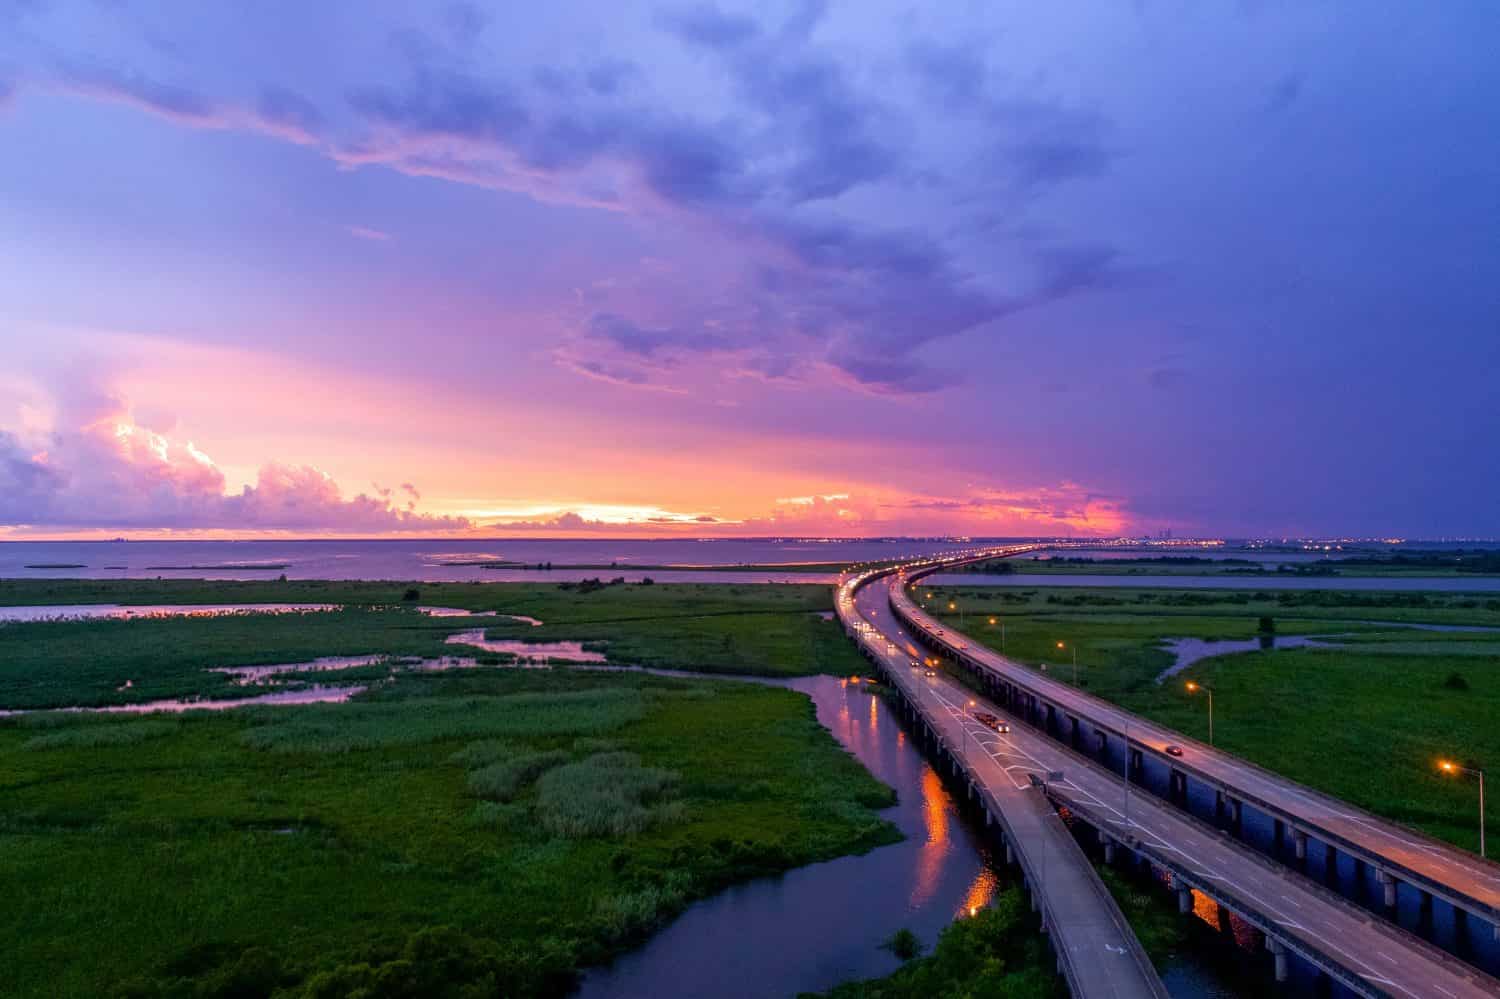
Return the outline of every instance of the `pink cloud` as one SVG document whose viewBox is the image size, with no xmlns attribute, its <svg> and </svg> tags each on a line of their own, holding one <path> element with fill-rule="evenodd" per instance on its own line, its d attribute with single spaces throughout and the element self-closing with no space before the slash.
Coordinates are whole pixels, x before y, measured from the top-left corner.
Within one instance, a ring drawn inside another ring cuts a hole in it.
<svg viewBox="0 0 1500 999">
<path fill-rule="evenodd" d="M 471 525 L 467 518 L 429 515 L 414 510 L 415 488 L 402 486 L 413 499 L 400 509 L 386 495 L 345 497 L 336 481 L 314 467 L 271 460 L 260 468 L 255 482 L 235 492 L 228 490 L 225 475 L 194 442 L 174 440 L 137 423 L 127 402 L 111 394 L 86 389 L 63 401 L 58 409 L 59 424 L 37 443 L 0 430 L 0 526 L 39 526 L 68 529 L 125 528 L 365 533 L 466 531 Z"/>
</svg>

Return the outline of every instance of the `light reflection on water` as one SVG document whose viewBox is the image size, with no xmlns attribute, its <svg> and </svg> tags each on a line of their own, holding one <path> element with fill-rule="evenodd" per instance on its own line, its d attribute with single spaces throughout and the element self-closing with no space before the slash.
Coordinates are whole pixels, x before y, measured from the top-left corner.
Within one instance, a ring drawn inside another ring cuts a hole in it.
<svg viewBox="0 0 1500 999">
<path fill-rule="evenodd" d="M 538 659 L 557 658 L 580 662 L 606 663 L 605 653 L 599 651 L 585 650 L 579 641 L 560 641 L 536 643 L 510 639 L 504 640 L 486 639 L 482 629 L 453 633 L 445 639 L 446 643 L 466 646 L 490 652 L 512 654 L 525 658 Z"/>
<path fill-rule="evenodd" d="M 938 933 L 956 916 L 989 903 L 1000 884 L 985 843 L 959 816 L 957 805 L 938 776 L 901 729 L 889 706 L 866 685 L 846 678 L 812 677 L 781 683 L 812 696 L 819 720 L 870 772 L 896 790 L 899 804 L 881 813 L 904 833 L 907 839 L 863 854 L 815 864 L 738 886 L 696 904 L 639 949 L 587 974 L 579 994 L 587 999 L 624 996 L 681 997 L 761 997 L 825 990 L 844 981 L 888 975 L 900 962 L 879 945 L 902 927 L 911 929 L 930 949 Z"/>
</svg>

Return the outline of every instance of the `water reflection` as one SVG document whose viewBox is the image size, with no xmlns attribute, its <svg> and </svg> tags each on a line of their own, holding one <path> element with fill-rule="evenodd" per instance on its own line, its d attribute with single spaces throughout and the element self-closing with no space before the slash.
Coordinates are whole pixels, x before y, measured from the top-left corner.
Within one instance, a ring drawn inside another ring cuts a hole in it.
<svg viewBox="0 0 1500 999">
<path fill-rule="evenodd" d="M 449 635 L 444 641 L 448 644 L 459 644 L 491 652 L 512 654 L 527 659 L 566 659 L 571 661 L 603 663 L 607 660 L 603 652 L 583 649 L 582 643 L 574 641 L 561 641 L 534 643 L 517 640 L 498 640 L 486 639 L 482 628 Z"/>
<path fill-rule="evenodd" d="M 813 697 L 819 721 L 874 775 L 896 790 L 899 804 L 881 813 L 904 833 L 906 840 L 864 854 L 812 865 L 732 888 L 693 906 L 641 948 L 587 974 L 579 994 L 587 999 L 627 996 L 678 997 L 762 997 L 825 990 L 843 981 L 888 975 L 900 962 L 879 945 L 900 928 L 910 928 L 930 949 L 940 931 L 957 915 L 989 903 L 1000 883 L 982 839 L 960 817 L 955 800 L 900 727 L 898 718 L 869 685 L 847 678 L 815 677 L 781 683 Z"/>
<path fill-rule="evenodd" d="M 978 872 L 965 897 L 959 914 L 976 915 L 980 909 L 987 907 L 992 901 L 999 887 L 999 879 L 992 869 L 985 867 Z"/>
<path fill-rule="evenodd" d="M 1161 644 L 1174 655 L 1174 663 L 1156 676 L 1155 681 L 1159 684 L 1204 659 L 1234 653 L 1271 650 L 1277 648 L 1340 648 L 1339 643 L 1306 636 L 1277 636 L 1268 634 L 1245 640 L 1210 640 L 1194 638 L 1163 639 Z"/>
<path fill-rule="evenodd" d="M 942 869 L 942 864 L 947 855 L 949 838 L 948 819 L 952 804 L 937 773 L 926 766 L 921 779 L 921 788 L 926 836 L 919 853 L 916 879 L 911 897 L 912 906 L 921 906 L 931 897 Z"/>
</svg>

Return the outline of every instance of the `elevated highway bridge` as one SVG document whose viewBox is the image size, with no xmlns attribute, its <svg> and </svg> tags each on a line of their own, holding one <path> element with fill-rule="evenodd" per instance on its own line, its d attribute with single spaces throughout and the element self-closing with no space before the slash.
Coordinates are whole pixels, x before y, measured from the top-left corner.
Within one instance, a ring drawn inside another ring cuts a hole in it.
<svg viewBox="0 0 1500 999">
<path fill-rule="evenodd" d="M 838 614 L 865 653 L 900 694 L 911 719 L 1003 832 L 1009 852 L 1018 859 L 1075 995 L 1099 994 L 1088 967 L 1112 979 L 1140 960 L 1137 944 L 1120 938 L 1118 911 L 1099 902 L 1097 879 L 1071 835 L 1057 835 L 1054 804 L 1092 827 L 1111 853 L 1121 848 L 1168 874 L 1186 907 L 1197 891 L 1262 933 L 1280 978 L 1297 960 L 1353 994 L 1372 996 L 1492 997 L 1500 994 L 1500 984 L 1477 966 L 1331 890 L 1308 873 L 1308 858 L 1335 850 L 1359 859 L 1383 892 L 1424 891 L 1474 918 L 1466 933 L 1493 933 L 1495 867 L 1177 734 L 1021 666 L 951 630 L 920 610 L 905 591 L 908 585 L 932 572 L 1033 549 L 1016 547 L 955 555 L 851 575 L 838 587 Z M 1251 809 L 1263 809 L 1284 849 L 1266 850 L 1243 835 Z M 911 668 L 929 654 L 933 649 L 969 676 L 967 686 L 945 672 Z M 999 734 L 973 717 L 981 709 L 1008 721 L 1010 731 Z M 1215 796 L 1207 816 L 1186 807 L 1190 799 L 1201 802 L 1206 788 Z M 1161 988 L 1137 970 L 1134 995 Z M 1165 754 L 1168 743 L 1184 747 L 1182 759 Z M 1159 769 L 1167 779 L 1152 783 L 1145 772 Z M 1089 902 L 1074 913 L 1068 903 L 1079 899 Z"/>
</svg>

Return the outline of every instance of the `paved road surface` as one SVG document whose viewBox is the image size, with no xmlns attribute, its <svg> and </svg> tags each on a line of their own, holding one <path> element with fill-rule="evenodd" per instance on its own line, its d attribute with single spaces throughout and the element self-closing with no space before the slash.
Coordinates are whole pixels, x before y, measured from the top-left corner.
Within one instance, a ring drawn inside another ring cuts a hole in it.
<svg viewBox="0 0 1500 999">
<path fill-rule="evenodd" d="M 996 734 L 971 717 L 969 701 L 1005 719 L 1008 714 L 943 674 L 930 678 L 904 665 L 919 648 L 890 610 L 888 586 L 879 581 L 856 592 L 855 610 L 896 646 L 885 658 L 908 673 L 901 686 L 916 689 L 924 715 L 944 728 L 950 746 L 978 764 L 975 771 L 988 786 L 1026 793 L 1030 775 L 1062 770 L 1066 777 L 1049 789 L 1121 840 L 1137 843 L 1149 855 L 1158 856 L 1193 885 L 1218 898 L 1239 902 L 1238 910 L 1295 950 L 1337 972 L 1366 994 L 1449 999 L 1476 999 L 1500 995 L 1500 984 L 1418 938 L 1336 896 L 1291 869 L 1279 865 L 1138 788 L 1127 794 L 1122 777 L 1014 720 L 1010 734 Z"/>
<path fill-rule="evenodd" d="M 1131 742 L 1168 760 L 1162 751 L 1168 743 L 1182 747 L 1183 756 L 1169 760 L 1172 766 L 1212 785 L 1217 785 L 1261 811 L 1287 819 L 1318 839 L 1363 859 L 1492 923 L 1500 919 L 1500 865 L 1400 826 L 1165 728 L 1010 660 L 969 637 L 950 630 L 916 606 L 893 576 L 879 589 L 889 587 L 891 598 L 901 602 L 909 615 L 945 632 L 949 639 L 964 644 L 966 653 L 991 671 L 1029 689 L 1069 713 L 1082 717 L 1090 727 L 1102 728 L 1113 738 L 1122 739 L 1127 726 Z"/>
<path fill-rule="evenodd" d="M 944 681 L 909 672 L 907 651 L 890 652 L 884 640 L 875 635 L 866 644 L 884 663 L 892 679 L 906 692 L 909 702 L 918 706 L 937 739 L 953 748 L 970 739 L 965 761 L 969 775 L 980 785 L 982 802 L 1001 822 L 1039 904 L 1058 959 L 1058 964 L 1077 999 L 1169 999 L 1166 991 L 1122 913 L 1050 801 L 1025 778 L 1018 779 L 1003 761 L 981 750 L 968 731 L 966 714 L 947 712 L 938 694 Z"/>
</svg>

